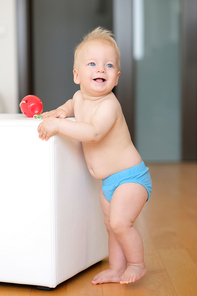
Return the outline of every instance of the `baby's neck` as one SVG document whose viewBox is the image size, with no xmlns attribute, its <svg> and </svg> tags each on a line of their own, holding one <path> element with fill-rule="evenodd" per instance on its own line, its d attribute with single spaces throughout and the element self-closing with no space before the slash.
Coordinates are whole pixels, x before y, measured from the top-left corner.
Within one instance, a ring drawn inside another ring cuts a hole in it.
<svg viewBox="0 0 197 296">
<path fill-rule="evenodd" d="M 109 95 L 111 94 L 111 92 L 103 95 L 98 95 L 94 96 L 87 94 L 82 91 L 81 92 L 82 96 L 85 101 L 93 101 L 97 102 L 95 101 L 100 101 L 104 99 Z"/>
</svg>

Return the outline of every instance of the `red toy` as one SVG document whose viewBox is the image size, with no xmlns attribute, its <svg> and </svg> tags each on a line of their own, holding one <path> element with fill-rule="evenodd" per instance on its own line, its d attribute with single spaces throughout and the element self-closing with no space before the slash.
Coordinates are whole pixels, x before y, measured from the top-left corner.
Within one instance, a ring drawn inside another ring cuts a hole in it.
<svg viewBox="0 0 197 296">
<path fill-rule="evenodd" d="M 35 115 L 40 115 L 42 113 L 43 109 L 43 104 L 42 102 L 37 96 L 33 95 L 26 95 L 22 100 L 20 104 L 20 108 L 23 114 L 24 114 L 28 117 L 33 117 Z"/>
</svg>

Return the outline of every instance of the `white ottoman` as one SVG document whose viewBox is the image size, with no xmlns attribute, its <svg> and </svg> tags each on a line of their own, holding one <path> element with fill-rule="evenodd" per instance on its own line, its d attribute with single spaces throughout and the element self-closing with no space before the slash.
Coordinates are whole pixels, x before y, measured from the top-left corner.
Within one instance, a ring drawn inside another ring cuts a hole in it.
<svg viewBox="0 0 197 296">
<path fill-rule="evenodd" d="M 38 138 L 37 127 L 41 120 L 28 118 L 21 114 L 0 114 L 0 282 L 7 282 L 40 286 L 54 288 L 60 283 L 106 257 L 108 253 L 107 248 L 107 235 L 104 224 L 99 198 L 100 182 L 92 178 L 87 169 L 80 143 L 63 136 L 54 136 L 47 142 L 43 142 Z"/>
</svg>

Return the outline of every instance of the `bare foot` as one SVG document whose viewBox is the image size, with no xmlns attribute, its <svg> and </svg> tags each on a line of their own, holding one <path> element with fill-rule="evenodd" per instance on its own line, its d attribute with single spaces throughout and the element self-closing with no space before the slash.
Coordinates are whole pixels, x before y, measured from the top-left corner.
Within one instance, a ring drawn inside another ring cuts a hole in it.
<svg viewBox="0 0 197 296">
<path fill-rule="evenodd" d="M 120 280 L 120 284 L 126 284 L 137 281 L 145 275 L 147 271 L 146 267 L 144 263 L 139 263 L 141 264 L 129 264 L 127 268 L 122 276 Z"/>
<path fill-rule="evenodd" d="M 123 270 L 122 272 L 118 272 L 111 269 L 106 269 L 108 270 L 105 270 L 96 275 L 93 279 L 92 284 L 97 284 L 113 282 L 120 282 L 121 277 L 123 274 Z"/>
</svg>

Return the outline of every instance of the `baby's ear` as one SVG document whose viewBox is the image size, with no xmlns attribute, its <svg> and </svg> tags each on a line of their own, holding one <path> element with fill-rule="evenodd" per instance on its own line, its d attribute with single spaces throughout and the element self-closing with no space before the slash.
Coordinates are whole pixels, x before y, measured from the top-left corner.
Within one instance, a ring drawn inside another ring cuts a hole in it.
<svg viewBox="0 0 197 296">
<path fill-rule="evenodd" d="M 119 77 L 121 73 L 122 72 L 118 71 L 116 80 L 115 87 L 118 83 Z"/>
<path fill-rule="evenodd" d="M 73 71 L 73 79 L 76 84 L 80 84 L 80 81 L 78 71 L 79 70 L 75 69 Z"/>
</svg>

